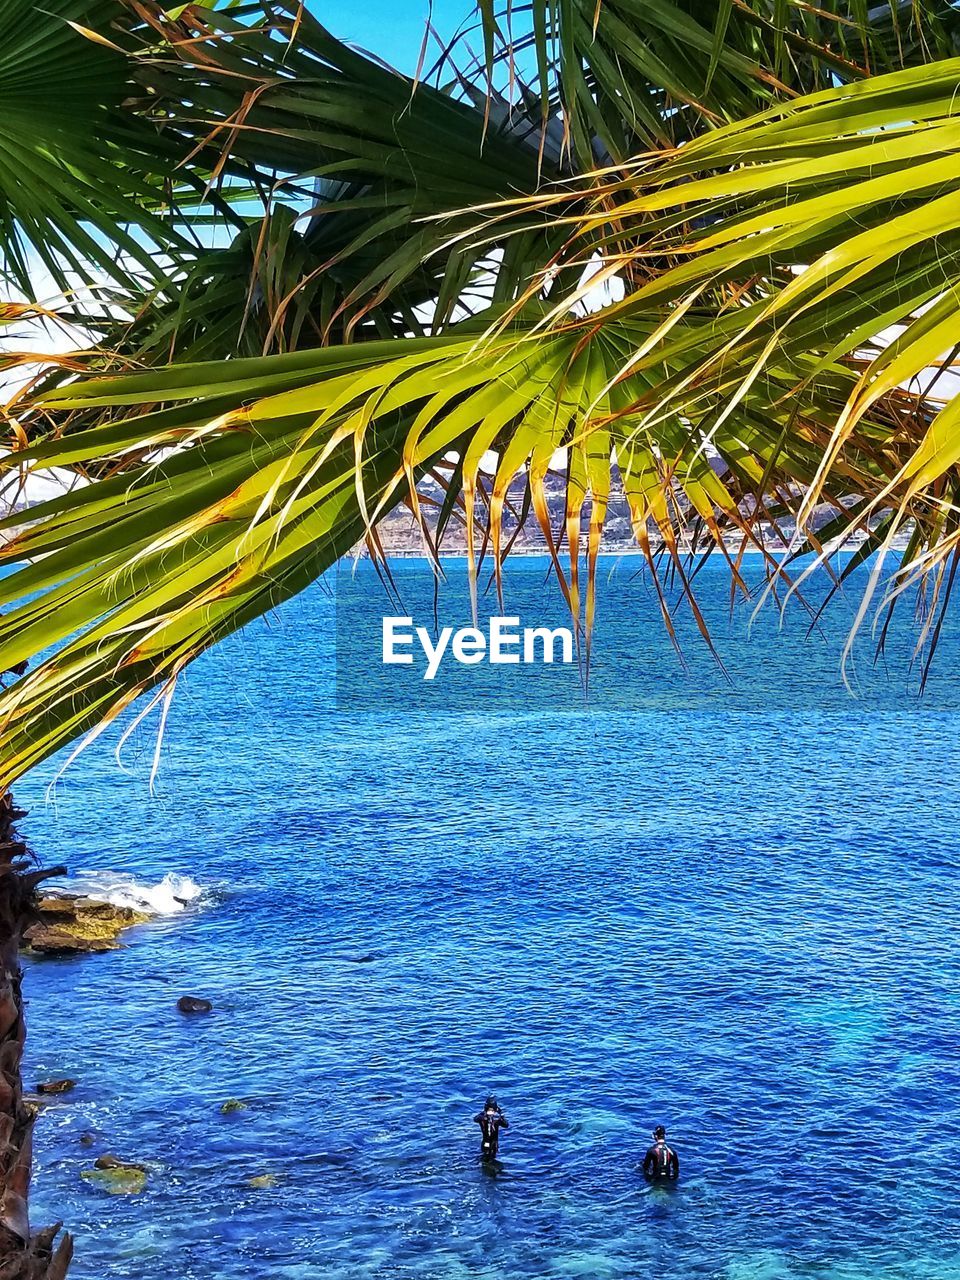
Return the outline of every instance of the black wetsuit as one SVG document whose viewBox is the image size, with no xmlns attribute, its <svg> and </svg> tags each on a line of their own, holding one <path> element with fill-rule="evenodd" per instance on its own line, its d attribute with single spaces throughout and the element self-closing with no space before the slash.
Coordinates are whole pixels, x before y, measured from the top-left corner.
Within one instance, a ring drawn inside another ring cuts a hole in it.
<svg viewBox="0 0 960 1280">
<path fill-rule="evenodd" d="M 495 1158 L 498 1152 L 499 1132 L 501 1128 L 508 1129 L 509 1124 L 505 1116 L 500 1112 L 493 1113 L 484 1111 L 477 1114 L 473 1119 L 481 1126 L 482 1138 L 481 1154 L 485 1158 Z"/>
<path fill-rule="evenodd" d="M 677 1154 L 663 1141 L 657 1141 L 646 1152 L 643 1163 L 643 1172 L 646 1177 L 656 1180 L 663 1179 L 676 1179 L 679 1175 L 679 1162 Z"/>
</svg>

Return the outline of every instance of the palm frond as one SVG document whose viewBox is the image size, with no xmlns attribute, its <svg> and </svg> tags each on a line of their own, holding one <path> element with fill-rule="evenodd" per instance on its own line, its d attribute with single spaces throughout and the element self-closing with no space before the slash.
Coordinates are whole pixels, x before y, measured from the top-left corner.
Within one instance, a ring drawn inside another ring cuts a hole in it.
<svg viewBox="0 0 960 1280">
<path fill-rule="evenodd" d="M 400 74 L 343 44 L 295 0 L 274 0 L 268 5 L 243 5 L 220 11 L 189 5 L 175 22 L 156 9 L 152 18 L 164 41 L 155 49 L 146 48 L 132 73 L 141 90 L 134 104 L 137 114 L 158 122 L 169 145 L 185 156 L 202 157 L 213 172 L 260 175 L 262 210 L 227 248 L 208 248 L 184 276 L 183 286 L 168 303 L 147 308 L 134 333 L 142 359 L 173 352 L 189 358 L 237 349 L 245 353 L 311 344 L 439 331 L 473 306 L 486 305 L 499 273 L 497 242 L 474 231 L 475 217 L 456 212 L 490 200 L 535 192 L 542 178 L 555 176 L 521 110 L 493 125 L 482 106 Z M 525 243 L 510 245 L 520 280 L 523 261 L 543 261 L 552 251 L 544 220 L 532 215 Z M 213 293 L 213 319 L 205 321 L 206 301 Z M 433 218 L 448 213 L 453 220 L 441 226 Z"/>
<path fill-rule="evenodd" d="M 898 474 L 898 482 L 909 482 L 903 519 L 916 517 L 916 501 L 937 500 L 934 488 L 960 460 L 960 401 L 936 387 L 935 368 L 954 357 L 960 296 L 958 193 L 960 189 L 960 116 L 954 95 L 960 72 L 959 58 L 812 95 L 691 142 L 663 161 L 643 162 L 598 178 L 584 194 L 588 208 L 567 217 L 571 230 L 566 252 L 581 259 L 602 243 L 636 287 L 598 319 L 602 325 L 640 316 L 710 290 L 717 296 L 717 333 L 730 318 L 729 337 L 696 354 L 697 364 L 682 375 L 709 384 L 713 377 L 727 376 L 731 396 L 785 359 L 797 368 L 797 395 L 841 366 L 857 370 L 818 472 L 824 478 L 835 453 L 870 408 L 905 386 L 928 428 Z M 562 325 L 570 299 L 560 297 L 553 318 Z M 818 484 L 812 485 L 804 512 L 818 500 Z"/>
<path fill-rule="evenodd" d="M 837 390 L 789 408 L 783 402 L 797 375 L 788 364 L 772 368 L 741 397 L 736 416 L 723 413 L 728 375 L 684 388 L 675 370 L 719 339 L 711 318 L 690 312 L 669 327 L 638 319 L 600 325 L 586 320 L 541 333 L 529 320 L 494 337 L 461 325 L 445 337 L 388 341 L 83 380 L 47 393 L 37 412 L 85 414 L 89 424 L 18 451 L 4 464 L 11 476 L 24 467 L 98 467 L 99 479 L 31 511 L 31 523 L 0 552 L 3 562 L 27 565 L 0 580 L 0 667 L 10 669 L 52 643 L 55 654 L 0 696 L 0 785 L 76 736 L 109 721 L 143 691 L 169 685 L 188 662 L 221 637 L 300 590 L 364 538 L 377 556 L 376 525 L 393 505 L 406 500 L 421 522 L 427 552 L 436 555 L 436 532 L 425 520 L 417 488 L 424 476 L 451 459 L 464 499 L 472 582 L 476 591 L 479 547 L 490 545 L 497 582 L 505 553 L 504 510 L 510 488 L 520 476 L 588 648 L 594 608 L 596 566 L 612 472 L 624 489 L 636 537 L 654 569 L 658 543 L 678 573 L 700 530 L 726 552 L 725 533 L 763 548 L 773 570 L 770 524 L 816 475 L 840 399 Z M 840 516 L 851 494 L 877 493 L 890 478 L 883 450 L 865 431 L 847 443 L 834 464 L 829 499 Z M 567 458 L 567 504 L 561 529 L 552 524 L 544 483 L 559 449 Z M 581 510 L 590 499 L 585 588 L 579 576 Z M 868 425 L 879 441 L 891 433 L 873 416 Z M 559 558 L 562 537 L 569 540 L 568 572 Z M 491 453 L 499 460 L 491 477 L 480 470 Z M 843 390 L 853 377 L 837 371 Z"/>
<path fill-rule="evenodd" d="M 641 151 L 675 145 L 751 114 L 769 104 L 954 54 L 960 19 L 955 6 L 916 4 L 811 4 L 795 0 L 770 5 L 769 0 L 508 0 L 500 6 L 480 5 L 490 63 L 535 61 L 544 128 L 558 111 L 564 122 L 568 150 L 582 170 L 604 161 L 621 162 Z"/>
<path fill-rule="evenodd" d="M 953 17 L 918 6 L 878 16 L 858 5 L 840 17 L 806 4 L 768 6 L 741 0 L 718 11 L 695 0 L 564 0 L 532 6 L 531 42 L 544 92 L 497 99 L 414 84 L 344 46 L 297 6 L 164 9 L 138 0 L 115 25 L 129 117 L 179 162 L 175 217 L 208 237 L 188 250 L 170 246 L 159 281 L 130 288 L 139 305 L 111 331 L 111 347 L 48 369 L 10 409 L 14 450 L 0 465 L 11 488 L 32 468 L 68 467 L 86 483 L 35 510 L 0 554 L 15 570 L 0 581 L 0 670 L 52 653 L 0 696 L 0 787 L 80 735 L 96 732 L 148 690 L 164 700 L 185 665 L 219 639 L 297 592 L 362 542 L 379 559 L 378 523 L 401 501 L 409 505 L 433 559 L 460 503 L 474 592 L 485 563 L 500 587 L 517 488 L 550 553 L 589 661 L 597 560 L 612 492 L 621 489 L 673 633 L 661 566 L 669 566 L 696 614 L 688 556 L 710 545 L 727 557 L 736 587 L 744 548 L 760 548 L 774 589 L 795 589 L 790 560 L 855 536 L 862 556 L 910 540 L 887 600 L 926 578 L 929 606 L 921 638 L 935 641 L 960 551 L 960 409 L 926 374 L 954 349 L 960 127 L 953 102 L 960 60 L 928 60 L 953 38 Z M 165 217 L 150 178 L 136 200 L 143 218 Z M 624 295 L 589 315 L 599 285 L 615 282 Z M 561 464 L 565 499 L 558 519 L 547 477 Z M 540 145 L 560 117 L 569 133 L 567 150 Z M 209 237 L 214 222 L 230 226 L 230 244 Z"/>
<path fill-rule="evenodd" d="M 116 0 L 64 0 L 53 13 L 38 7 L 29 0 L 5 0 L 0 47 L 0 271 L 30 299 L 38 259 L 61 290 L 71 291 L 88 284 L 110 282 L 125 291 L 131 273 L 155 280 L 159 274 L 154 249 L 188 248 L 190 241 L 162 209 L 164 175 L 173 162 L 169 150 L 150 127 L 130 116 L 123 106 L 127 83 L 127 59 L 122 49 L 93 28 L 107 28 L 122 10 Z"/>
</svg>

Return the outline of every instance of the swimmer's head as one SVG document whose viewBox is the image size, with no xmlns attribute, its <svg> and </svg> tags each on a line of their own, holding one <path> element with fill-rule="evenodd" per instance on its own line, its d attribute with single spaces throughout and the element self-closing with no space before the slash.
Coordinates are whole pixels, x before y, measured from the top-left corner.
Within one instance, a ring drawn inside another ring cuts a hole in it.
<svg viewBox="0 0 960 1280">
<path fill-rule="evenodd" d="M 490 1111 L 499 1112 L 499 1105 L 495 1096 L 491 1095 L 487 1097 L 485 1104 L 485 1111 L 490 1112 Z"/>
<path fill-rule="evenodd" d="M 665 1127 L 662 1125 L 658 1125 L 653 1132 L 654 1140 L 661 1141 L 665 1139 Z"/>
</svg>

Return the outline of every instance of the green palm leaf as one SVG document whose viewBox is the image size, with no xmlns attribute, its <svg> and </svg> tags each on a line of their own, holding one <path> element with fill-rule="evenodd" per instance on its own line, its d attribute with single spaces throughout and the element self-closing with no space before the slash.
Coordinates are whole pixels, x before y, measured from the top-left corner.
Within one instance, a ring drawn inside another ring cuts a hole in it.
<svg viewBox="0 0 960 1280">
<path fill-rule="evenodd" d="M 506 0 L 501 13 L 492 6 L 480 6 L 489 44 L 509 30 L 524 32 L 504 51 L 503 58 L 535 60 L 546 125 L 551 115 L 546 103 L 557 103 L 562 111 L 568 144 L 580 168 L 590 168 L 600 159 L 623 161 L 645 149 L 668 147 L 750 114 L 769 103 L 951 55 L 954 51 L 960 16 L 954 7 L 904 3 L 885 5 L 814 5 L 795 0 L 774 4 L 763 0 L 551 0 Z"/>
<path fill-rule="evenodd" d="M 734 582 L 745 545 L 760 547 L 775 585 L 788 581 L 781 558 L 857 533 L 882 552 L 906 532 L 918 571 L 934 573 L 934 619 L 950 593 L 945 567 L 958 550 L 959 413 L 952 399 L 902 389 L 953 348 L 960 138 L 953 100 L 960 63 L 922 60 L 952 38 L 954 15 L 896 10 L 897 28 L 795 5 L 669 3 L 665 0 L 534 3 L 529 41 L 544 91 L 488 103 L 412 83 L 348 49 L 295 8 L 164 11 L 141 3 L 116 26 L 128 118 L 179 160 L 176 218 L 197 229 L 226 218 L 233 241 L 171 247 L 160 281 L 134 283 L 109 348 L 52 371 L 13 407 L 16 449 L 2 470 L 72 467 L 90 482 L 38 509 L 0 555 L 17 568 L 0 582 L 0 668 L 53 652 L 0 697 L 0 786 L 82 734 L 95 732 L 147 690 L 164 699 L 187 663 L 220 638 L 293 595 L 363 541 L 378 558 L 377 523 L 399 502 L 409 503 L 433 557 L 461 503 L 474 589 L 485 557 L 499 583 L 515 502 L 539 524 L 589 658 L 597 558 L 612 490 L 620 485 L 672 629 L 657 558 L 664 554 L 697 612 L 685 558 L 707 544 L 728 557 Z M 162 214 L 151 179 L 133 193 L 142 238 Z M 548 500 L 547 477 L 562 450 L 567 500 L 558 524 Z M 625 295 L 588 316 L 599 280 L 617 277 Z M 575 163 L 630 156 L 640 142 L 651 151 L 578 178 Z M 69 224 L 41 234 L 83 256 Z M 565 154 L 544 142 L 559 118 L 572 143 Z M 435 519 L 425 483 L 448 476 Z M 489 56 L 503 32 L 484 5 Z M 62 184 L 75 172 L 51 142 Z M 831 514 L 819 531 L 809 518 L 818 504 Z"/>
<path fill-rule="evenodd" d="M 802 415 L 781 403 L 797 372 L 784 365 L 743 395 L 736 418 L 722 418 L 728 376 L 683 390 L 673 368 L 721 339 L 710 319 L 690 314 L 658 344 L 658 325 L 633 320 L 598 326 L 579 322 L 545 334 L 530 326 L 509 328 L 494 339 L 462 325 L 445 338 L 407 340 L 165 369 L 78 382 L 46 394 L 43 411 L 93 414 L 92 424 L 18 452 L 6 466 L 81 467 L 95 461 L 104 477 L 34 510 L 32 523 L 3 549 L 2 559 L 27 566 L 0 580 L 0 667 L 10 668 L 53 643 L 59 650 L 0 697 L 0 785 L 78 735 L 106 723 L 143 691 L 170 684 L 189 661 L 218 639 L 302 589 L 364 538 L 376 556 L 375 525 L 392 506 L 406 499 L 423 523 L 425 546 L 435 554 L 437 533 L 427 527 L 416 485 L 440 462 L 455 456 L 465 502 L 472 581 L 477 584 L 477 547 L 490 541 L 497 578 L 505 549 L 503 514 L 511 486 L 521 478 L 556 565 L 560 582 L 588 644 L 595 602 L 594 572 L 613 466 L 621 479 L 638 539 L 652 566 L 658 540 L 682 573 L 681 542 L 701 525 L 722 547 L 725 530 L 761 545 L 760 517 L 783 503 L 779 488 L 815 477 L 840 398 L 810 399 Z M 848 490 L 878 492 L 889 476 L 857 441 L 846 446 L 836 467 L 838 511 Z M 556 451 L 568 457 L 568 499 L 563 528 L 553 528 L 543 486 Z M 558 554 L 563 533 L 578 551 L 581 509 L 590 500 L 586 594 L 582 594 L 576 553 L 567 577 Z M 479 466 L 491 450 L 500 459 L 494 476 L 485 480 Z M 677 388 L 664 405 L 664 387 L 672 377 Z M 753 500 L 753 518 L 741 510 L 747 495 Z M 704 455 L 708 443 L 719 461 L 713 466 Z"/>
<path fill-rule="evenodd" d="M 190 245 L 182 230 L 160 210 L 164 178 L 176 159 L 153 129 L 124 110 L 129 65 L 122 50 L 92 28 L 107 28 L 123 12 L 117 0 L 65 0 L 54 13 L 37 7 L 29 0 L 5 0 L 2 16 L 3 41 L 0 45 L 0 270 L 31 298 L 37 258 L 62 290 L 107 282 L 126 292 L 132 272 L 157 280 L 160 273 L 151 245 L 174 249 Z"/>
</svg>

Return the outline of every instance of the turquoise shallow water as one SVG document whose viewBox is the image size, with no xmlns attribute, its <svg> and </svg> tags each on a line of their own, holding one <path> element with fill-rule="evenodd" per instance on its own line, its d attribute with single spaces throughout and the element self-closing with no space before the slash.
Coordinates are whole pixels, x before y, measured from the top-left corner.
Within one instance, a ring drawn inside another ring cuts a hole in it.
<svg viewBox="0 0 960 1280">
<path fill-rule="evenodd" d="M 370 574 L 342 591 L 339 639 L 333 588 L 321 586 L 196 664 L 173 702 L 156 797 L 146 785 L 154 739 L 145 726 L 118 766 L 106 746 L 91 747 L 44 803 L 52 766 L 25 780 L 18 798 L 33 809 L 24 829 L 40 854 L 88 875 L 127 872 L 149 885 L 176 871 L 204 887 L 199 905 L 140 929 L 127 949 L 104 957 L 28 963 L 29 1077 L 73 1075 L 79 1089 L 46 1109 L 38 1126 L 34 1221 L 65 1220 L 78 1239 L 77 1279 L 481 1280 L 551 1276 L 619 1280 L 657 1273 L 719 1279 L 960 1277 L 960 993 L 957 754 L 960 650 L 949 626 L 926 697 L 916 702 L 906 625 L 878 671 L 860 653 L 856 701 L 838 680 L 839 641 L 848 614 L 838 606 L 832 639 L 805 637 L 802 616 L 765 613 L 747 638 L 745 609 L 726 622 L 727 582 L 718 565 L 698 579 L 731 682 L 697 649 L 685 614 L 686 673 L 665 641 L 650 591 L 626 562 L 606 565 L 592 699 L 545 700 L 537 683 L 497 696 L 489 679 L 434 690 L 418 714 L 410 686 L 392 701 L 375 675 L 364 690 L 363 600 L 373 618 L 385 605 Z M 149 1164 L 149 1190 L 139 1199 L 107 1198 L 79 1177 L 99 1149 Z M 636 1171 L 651 1125 L 663 1120 L 682 1157 L 683 1177 L 675 1192 L 649 1191 Z M 472 1114 L 494 1088 L 511 1118 L 497 1178 L 478 1167 Z M 524 611 L 554 611 L 538 562 L 516 563 L 509 585 Z M 397 567 L 405 601 L 418 618 L 433 607 L 422 565 Z M 181 993 L 209 995 L 217 1013 L 189 1022 L 173 1010 Z M 464 587 L 456 564 L 442 606 L 456 614 Z M 222 1117 L 219 1104 L 238 1095 L 249 1109 Z M 276 1187 L 255 1191 L 246 1180 L 268 1172 Z"/>
</svg>

